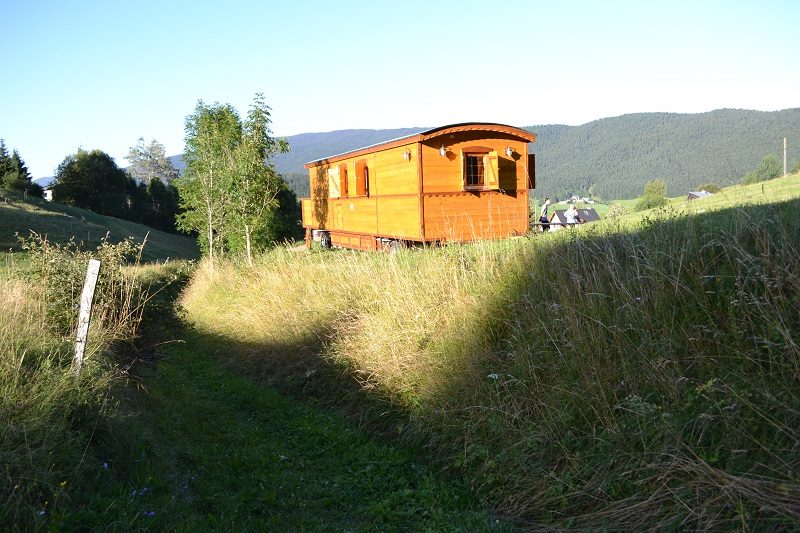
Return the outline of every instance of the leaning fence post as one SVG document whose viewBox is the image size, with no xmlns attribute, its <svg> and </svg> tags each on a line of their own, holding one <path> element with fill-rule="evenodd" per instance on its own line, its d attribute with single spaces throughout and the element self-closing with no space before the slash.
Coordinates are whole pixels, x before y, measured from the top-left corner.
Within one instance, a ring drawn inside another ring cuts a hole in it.
<svg viewBox="0 0 800 533">
<path fill-rule="evenodd" d="M 84 286 L 81 295 L 79 317 L 75 345 L 75 351 L 74 364 L 76 373 L 80 373 L 87 339 L 90 320 L 92 303 L 101 262 L 95 259 L 90 259 L 89 262 Z"/>
</svg>

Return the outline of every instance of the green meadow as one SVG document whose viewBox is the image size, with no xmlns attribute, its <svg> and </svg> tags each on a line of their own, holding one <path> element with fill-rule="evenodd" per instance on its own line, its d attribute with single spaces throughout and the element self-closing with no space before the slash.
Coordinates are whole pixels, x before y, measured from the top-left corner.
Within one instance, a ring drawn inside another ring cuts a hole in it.
<svg viewBox="0 0 800 533">
<path fill-rule="evenodd" d="M 8 255 L 0 286 L 6 304 L 0 311 L 3 440 L 0 479 L 0 522 L 22 529 L 81 529 L 499 530 L 576 528 L 588 530 L 693 529 L 789 530 L 800 524 L 800 383 L 800 174 L 763 183 L 731 187 L 703 200 L 672 199 L 668 206 L 549 234 L 536 233 L 503 241 L 403 250 L 394 255 L 281 247 L 260 255 L 251 267 L 237 261 L 121 266 L 105 306 L 127 301 L 129 312 L 99 312 L 87 371 L 76 377 L 70 366 L 70 328 L 54 329 L 44 317 L 53 316 L 41 280 L 26 274 L 44 263 L 35 252 L 19 265 L 17 252 Z"/>
</svg>

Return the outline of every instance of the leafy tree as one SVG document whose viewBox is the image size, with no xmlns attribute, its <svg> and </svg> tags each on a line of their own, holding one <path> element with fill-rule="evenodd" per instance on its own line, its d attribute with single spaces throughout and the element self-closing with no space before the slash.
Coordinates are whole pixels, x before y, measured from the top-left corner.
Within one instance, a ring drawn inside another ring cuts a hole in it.
<svg viewBox="0 0 800 533">
<path fill-rule="evenodd" d="M 271 136 L 270 121 L 270 108 L 264 103 L 263 94 L 257 94 L 243 126 L 242 137 L 234 155 L 237 171 L 235 185 L 231 190 L 230 216 L 234 226 L 244 238 L 246 256 L 249 264 L 252 264 L 252 243 L 254 231 L 264 222 L 265 216 L 277 206 L 276 196 L 281 189 L 282 180 L 275 170 L 272 160 L 275 154 L 288 152 L 288 143 L 283 139 L 276 139 Z M 274 234 L 266 237 L 274 241 Z"/>
<path fill-rule="evenodd" d="M 636 210 L 638 211 L 662 206 L 667 204 L 668 201 L 666 197 L 666 183 L 662 180 L 653 180 L 645 183 L 643 194 L 636 205 Z"/>
<path fill-rule="evenodd" d="M 791 171 L 791 173 L 800 173 L 800 160 L 798 160 L 795 164 Z"/>
<path fill-rule="evenodd" d="M 164 146 L 153 139 L 149 145 L 145 145 L 144 139 L 140 137 L 137 142 L 136 146 L 130 147 L 127 159 L 131 165 L 126 170 L 131 176 L 147 185 L 154 179 L 159 179 L 164 183 L 169 183 L 173 180 L 178 177 L 178 172 L 166 156 Z"/>
<path fill-rule="evenodd" d="M 126 219 L 139 223 L 147 224 L 148 216 L 151 210 L 151 200 L 149 196 L 147 186 L 142 182 L 136 180 L 127 175 L 126 184 L 126 192 L 127 212 Z"/>
<path fill-rule="evenodd" d="M 54 201 L 92 210 L 100 214 L 125 218 L 129 209 L 127 193 L 128 175 L 120 169 L 109 155 L 99 150 L 87 151 L 79 149 L 76 154 L 68 155 L 57 168 L 53 188 Z"/>
<path fill-rule="evenodd" d="M 757 183 L 774 179 L 782 175 L 782 167 L 775 155 L 769 154 L 763 158 L 755 170 L 749 173 L 744 177 L 743 182 L 745 184 Z"/>
<path fill-rule="evenodd" d="M 180 229 L 199 232 L 201 248 L 212 258 L 228 251 L 243 251 L 251 262 L 254 240 L 268 244 L 276 240 L 275 235 L 269 235 L 267 223 L 271 211 L 280 205 L 276 198 L 284 184 L 271 163 L 274 155 L 289 150 L 286 141 L 272 137 L 270 127 L 270 109 L 264 102 L 262 94 L 257 94 L 243 124 L 234 108 L 227 104 L 208 106 L 201 101 L 186 122 L 186 148 L 184 156 L 187 165 L 183 175 L 176 180 L 180 196 L 180 206 L 184 211 L 177 217 Z"/>
<path fill-rule="evenodd" d="M 210 106 L 199 101 L 193 114 L 186 118 L 185 155 L 186 167 L 182 176 L 176 180 L 183 212 L 178 216 L 178 227 L 185 231 L 198 231 L 201 248 L 213 260 L 216 254 L 223 254 L 227 233 L 225 222 L 225 210 L 230 201 L 230 194 L 235 176 L 234 153 L 242 135 L 241 122 L 235 109 L 228 104 L 223 105 L 216 103 Z"/>
<path fill-rule="evenodd" d="M 160 179 L 154 178 L 147 186 L 146 190 L 149 203 L 147 212 L 144 223 L 159 230 L 175 233 L 176 229 L 175 224 L 176 216 L 179 212 L 179 197 L 176 187 L 171 183 L 164 184 Z"/>
<path fill-rule="evenodd" d="M 40 185 L 34 182 L 30 182 L 27 190 L 28 194 L 34 197 L 39 198 L 44 198 L 44 188 Z"/>
<path fill-rule="evenodd" d="M 284 180 L 295 193 L 297 197 L 306 198 L 310 197 L 310 186 L 309 175 L 306 173 L 288 173 L 282 172 L 281 174 Z"/>
<path fill-rule="evenodd" d="M 304 236 L 304 231 L 302 225 L 302 213 L 299 201 L 296 194 L 284 181 L 276 196 L 277 208 L 269 211 L 258 236 L 261 242 L 272 243 L 301 240 Z"/>
</svg>

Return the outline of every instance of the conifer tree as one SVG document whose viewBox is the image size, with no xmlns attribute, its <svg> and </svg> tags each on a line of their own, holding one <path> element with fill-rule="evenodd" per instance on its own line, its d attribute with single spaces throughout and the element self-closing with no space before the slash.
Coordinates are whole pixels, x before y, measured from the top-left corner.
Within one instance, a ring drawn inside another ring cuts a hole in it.
<svg viewBox="0 0 800 533">
<path fill-rule="evenodd" d="M 10 157 L 7 150 L 4 139 L 0 138 L 0 179 L 7 173 L 12 170 L 11 161 Z"/>
</svg>

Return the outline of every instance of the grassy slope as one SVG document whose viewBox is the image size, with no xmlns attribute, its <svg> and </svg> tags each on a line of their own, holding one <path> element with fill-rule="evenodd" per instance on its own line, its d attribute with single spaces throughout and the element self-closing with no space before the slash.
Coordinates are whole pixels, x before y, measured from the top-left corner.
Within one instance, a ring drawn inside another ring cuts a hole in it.
<svg viewBox="0 0 800 533">
<path fill-rule="evenodd" d="M 797 478 L 800 392 L 797 385 L 800 290 L 800 176 L 733 189 L 712 198 L 689 203 L 678 200 L 668 209 L 630 215 L 617 223 L 591 225 L 551 235 L 388 256 L 344 252 L 303 254 L 278 251 L 264 257 L 255 271 L 229 264 L 199 271 L 183 300 L 197 327 L 207 335 L 235 343 L 241 364 L 297 392 L 313 391 L 371 421 L 379 430 L 429 447 L 443 466 L 463 472 L 486 502 L 529 519 L 561 526 L 644 528 L 786 527 L 800 521 L 800 483 Z M 389 424 L 360 407 L 377 398 L 396 416 Z M 353 381 L 361 385 L 360 396 L 348 392 Z"/>
<path fill-rule="evenodd" d="M 195 240 L 189 237 L 171 234 L 149 228 L 143 225 L 111 217 L 96 214 L 90 211 L 33 199 L 29 201 L 11 200 L 7 202 L 0 202 L 0 249 L 19 251 L 19 245 L 14 234 L 26 236 L 32 231 L 45 236 L 53 242 L 67 243 L 73 236 L 77 241 L 82 241 L 90 248 L 95 248 L 107 233 L 113 243 L 132 236 L 137 243 L 142 243 L 146 235 L 148 241 L 143 253 L 143 261 L 165 260 L 166 258 L 179 259 L 195 259 L 199 257 L 199 251 Z"/>
</svg>

